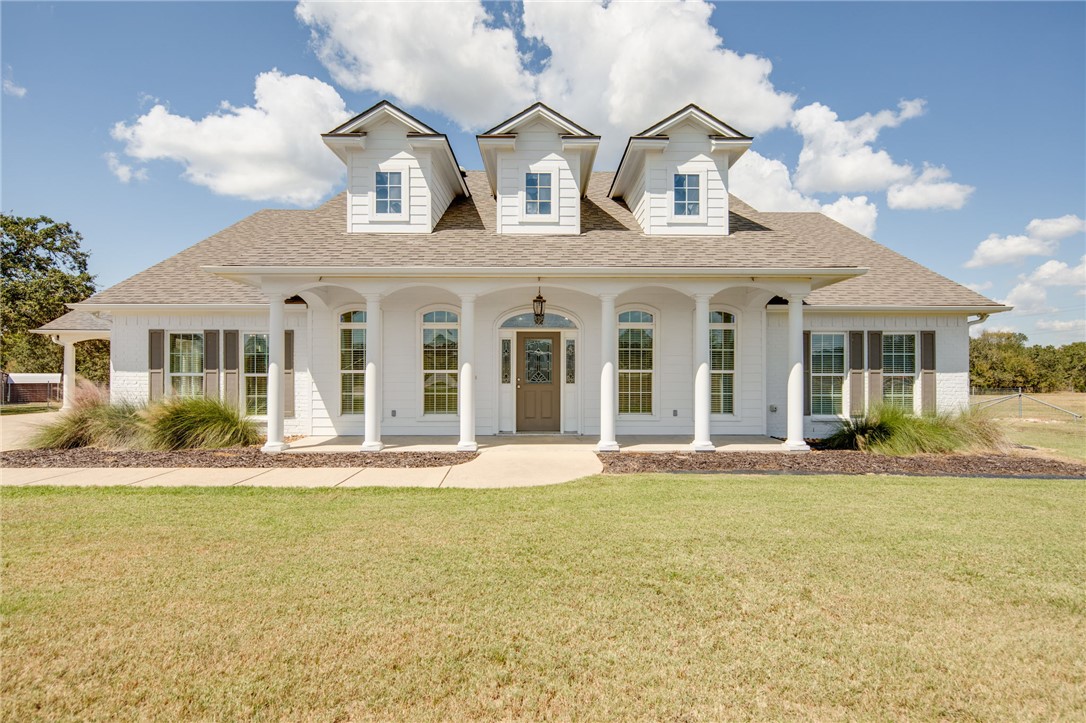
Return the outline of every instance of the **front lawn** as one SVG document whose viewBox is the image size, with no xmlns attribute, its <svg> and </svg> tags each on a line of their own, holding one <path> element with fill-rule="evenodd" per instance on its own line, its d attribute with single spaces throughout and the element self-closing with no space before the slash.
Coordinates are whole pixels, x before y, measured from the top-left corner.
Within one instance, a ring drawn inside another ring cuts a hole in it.
<svg viewBox="0 0 1086 723">
<path fill-rule="evenodd" d="M 3 488 L 3 666 L 0 717 L 7 719 L 272 719 L 341 720 L 605 719 L 1084 718 L 1086 712 L 1086 482 L 1078 481 L 874 477 L 633 475 L 594 478 L 556 487 L 497 490 L 364 489 L 360 490 Z"/>
</svg>

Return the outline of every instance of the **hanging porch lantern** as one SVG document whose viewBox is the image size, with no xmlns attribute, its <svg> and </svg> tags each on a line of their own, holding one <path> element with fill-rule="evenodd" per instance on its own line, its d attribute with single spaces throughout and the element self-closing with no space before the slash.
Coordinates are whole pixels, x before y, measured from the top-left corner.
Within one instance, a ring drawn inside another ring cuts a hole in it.
<svg viewBox="0 0 1086 723">
<path fill-rule="evenodd" d="M 536 325 L 541 326 L 544 324 L 545 316 L 545 305 L 546 301 L 541 294 L 541 286 L 533 302 L 534 321 Z"/>
</svg>

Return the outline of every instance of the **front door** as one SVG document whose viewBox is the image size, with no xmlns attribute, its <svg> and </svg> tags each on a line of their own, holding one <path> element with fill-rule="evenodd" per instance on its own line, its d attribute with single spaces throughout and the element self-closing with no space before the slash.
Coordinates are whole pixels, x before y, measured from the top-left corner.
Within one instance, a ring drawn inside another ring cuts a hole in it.
<svg viewBox="0 0 1086 723">
<path fill-rule="evenodd" d="M 516 387 L 517 431 L 560 431 L 560 405 L 561 393 L 559 361 L 560 332 L 519 332 L 517 336 L 518 357 Z"/>
</svg>

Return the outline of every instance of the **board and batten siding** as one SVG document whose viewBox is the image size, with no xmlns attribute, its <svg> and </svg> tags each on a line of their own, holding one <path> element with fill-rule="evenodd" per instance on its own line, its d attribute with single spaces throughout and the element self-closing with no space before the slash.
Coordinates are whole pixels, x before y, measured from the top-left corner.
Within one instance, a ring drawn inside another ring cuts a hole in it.
<svg viewBox="0 0 1086 723">
<path fill-rule="evenodd" d="M 498 155 L 497 184 L 497 229 L 500 234 L 576 234 L 580 232 L 580 158 L 577 152 L 564 153 L 560 135 L 550 126 L 539 122 L 517 132 L 514 151 L 501 151 Z M 552 188 L 552 202 L 557 206 L 557 219 L 552 222 L 527 221 L 523 214 L 523 196 L 526 172 L 552 172 L 552 183 L 557 182 L 557 189 Z"/>
<path fill-rule="evenodd" d="M 820 312 L 804 308 L 804 327 L 805 331 L 840 333 L 845 334 L 847 350 L 849 343 L 849 331 L 864 331 L 865 355 L 870 344 L 868 331 L 877 331 L 885 334 L 912 333 L 916 335 L 917 350 L 916 385 L 914 389 L 914 412 L 921 413 L 922 395 L 920 356 L 921 332 L 935 331 L 937 355 L 935 361 L 936 409 L 941 412 L 953 412 L 967 407 L 969 390 L 968 327 L 966 316 L 950 314 L 909 314 Z M 768 413 L 768 434 L 782 437 L 786 435 L 787 361 L 788 355 L 787 310 L 767 312 L 767 405 L 776 406 L 777 411 Z M 805 417 L 804 436 L 815 438 L 827 436 L 837 428 L 838 423 L 831 419 Z M 846 381 L 843 386 L 843 410 L 849 410 L 852 402 L 850 384 Z M 863 389 L 871 397 L 866 378 Z"/>
</svg>

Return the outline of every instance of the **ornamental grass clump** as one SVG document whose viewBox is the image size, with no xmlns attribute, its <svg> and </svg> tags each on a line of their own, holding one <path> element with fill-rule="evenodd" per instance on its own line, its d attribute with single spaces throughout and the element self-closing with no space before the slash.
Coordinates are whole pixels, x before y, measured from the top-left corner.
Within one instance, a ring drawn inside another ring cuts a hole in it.
<svg viewBox="0 0 1086 723">
<path fill-rule="evenodd" d="M 107 449 L 141 448 L 145 443 L 147 434 L 143 407 L 129 403 L 109 404 L 108 393 L 87 380 L 79 379 L 76 384 L 76 388 L 71 407 L 56 416 L 53 420 L 39 428 L 30 440 L 31 447 L 42 449 L 64 449 L 80 447 L 95 447 Z"/>
<path fill-rule="evenodd" d="M 883 405 L 873 409 L 866 415 L 849 419 L 832 435 L 824 440 L 826 447 L 833 449 L 850 449 L 899 456 L 927 453 L 936 454 L 965 451 L 988 451 L 1001 449 L 1005 443 L 1003 433 L 994 421 L 968 410 L 957 413 L 945 413 L 914 415 L 894 406 Z"/>
<path fill-rule="evenodd" d="M 248 446 L 258 443 L 261 438 L 254 422 L 243 415 L 237 407 L 215 399 L 197 398 L 170 398 L 150 406 L 147 416 L 150 446 L 156 449 L 172 450 L 198 448 L 218 448 Z"/>
</svg>

